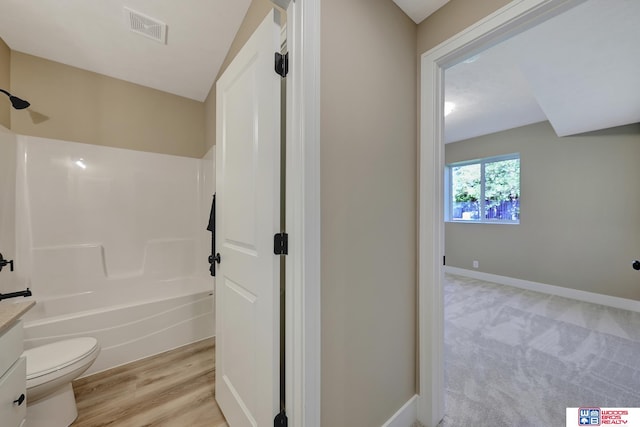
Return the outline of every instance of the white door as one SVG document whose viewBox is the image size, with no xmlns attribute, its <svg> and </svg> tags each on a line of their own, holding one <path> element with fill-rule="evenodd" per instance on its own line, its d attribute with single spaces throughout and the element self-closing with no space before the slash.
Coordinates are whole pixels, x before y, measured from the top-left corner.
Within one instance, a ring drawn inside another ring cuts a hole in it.
<svg viewBox="0 0 640 427">
<path fill-rule="evenodd" d="M 255 32 L 219 80 L 217 84 L 216 151 L 216 247 L 221 259 L 216 276 L 216 399 L 231 427 L 257 426 L 264 427 L 271 425 L 279 409 L 279 257 L 274 254 L 273 236 L 280 231 L 280 77 L 274 71 L 274 53 L 279 50 L 280 29 L 272 11 Z"/>
</svg>

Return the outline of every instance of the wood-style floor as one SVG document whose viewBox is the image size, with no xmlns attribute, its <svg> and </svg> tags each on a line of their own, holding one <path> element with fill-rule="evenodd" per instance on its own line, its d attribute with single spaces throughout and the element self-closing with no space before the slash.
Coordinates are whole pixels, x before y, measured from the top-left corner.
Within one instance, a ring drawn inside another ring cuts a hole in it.
<svg viewBox="0 0 640 427">
<path fill-rule="evenodd" d="M 168 427 L 229 427 L 214 399 L 215 367 L 214 339 L 209 339 L 77 380 L 73 384 L 79 414 L 72 427 L 118 426 L 127 427 L 161 426 Z"/>
</svg>

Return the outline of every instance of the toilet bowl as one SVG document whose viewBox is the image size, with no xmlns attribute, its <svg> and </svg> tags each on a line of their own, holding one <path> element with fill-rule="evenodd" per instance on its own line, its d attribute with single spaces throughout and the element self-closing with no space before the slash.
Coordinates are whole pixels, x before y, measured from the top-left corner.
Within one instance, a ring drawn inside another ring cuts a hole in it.
<svg viewBox="0 0 640 427">
<path fill-rule="evenodd" d="M 60 341 L 26 350 L 22 353 L 26 357 L 27 373 L 27 427 L 67 427 L 77 418 L 77 411 L 75 399 L 71 382 L 77 378 L 91 366 L 100 352 L 100 346 L 95 338 L 83 337 Z"/>
</svg>

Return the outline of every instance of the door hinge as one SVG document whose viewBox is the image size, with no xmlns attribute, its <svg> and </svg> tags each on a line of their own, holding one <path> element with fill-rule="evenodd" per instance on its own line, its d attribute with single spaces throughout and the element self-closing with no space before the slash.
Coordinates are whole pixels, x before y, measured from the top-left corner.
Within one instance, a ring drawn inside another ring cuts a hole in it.
<svg viewBox="0 0 640 427">
<path fill-rule="evenodd" d="M 274 255 L 288 255 L 288 234 L 283 232 L 274 235 Z"/>
<path fill-rule="evenodd" d="M 276 416 L 274 420 L 274 427 L 287 427 L 288 425 L 288 419 L 284 410 L 280 410 L 282 411 L 277 415 Z"/>
<path fill-rule="evenodd" d="M 287 76 L 288 72 L 288 53 L 287 53 L 283 55 L 281 53 L 277 52 L 275 54 L 275 72 L 283 78 Z"/>
</svg>

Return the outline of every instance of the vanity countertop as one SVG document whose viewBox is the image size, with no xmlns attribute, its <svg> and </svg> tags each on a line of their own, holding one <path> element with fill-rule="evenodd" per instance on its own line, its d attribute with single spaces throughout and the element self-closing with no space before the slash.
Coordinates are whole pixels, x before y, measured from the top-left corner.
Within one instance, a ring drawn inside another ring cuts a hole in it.
<svg viewBox="0 0 640 427">
<path fill-rule="evenodd" d="M 0 334 L 2 333 L 9 327 L 35 304 L 35 301 L 30 301 L 26 302 L 22 302 L 16 303 L 10 302 L 0 303 Z"/>
</svg>

